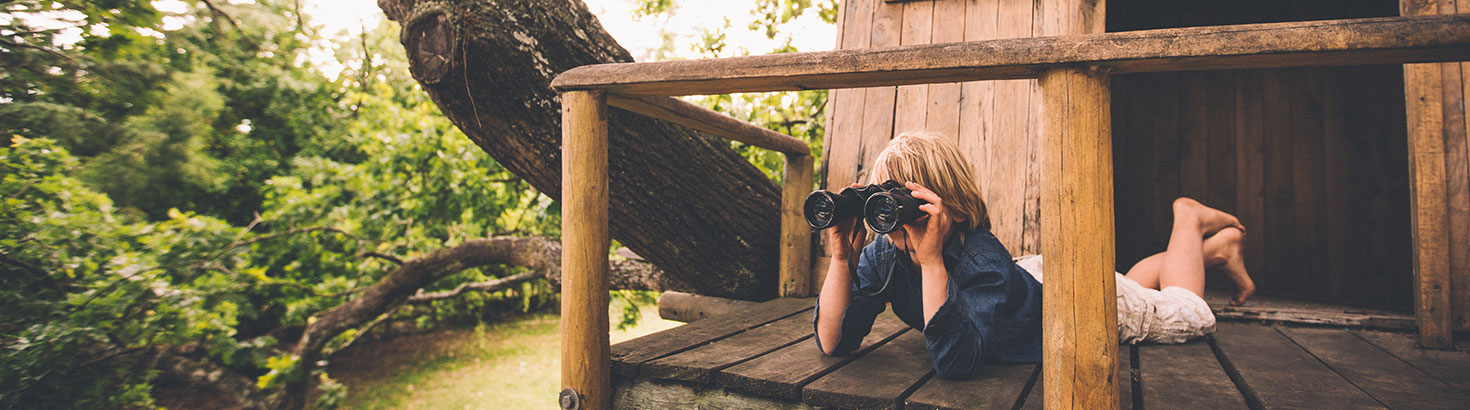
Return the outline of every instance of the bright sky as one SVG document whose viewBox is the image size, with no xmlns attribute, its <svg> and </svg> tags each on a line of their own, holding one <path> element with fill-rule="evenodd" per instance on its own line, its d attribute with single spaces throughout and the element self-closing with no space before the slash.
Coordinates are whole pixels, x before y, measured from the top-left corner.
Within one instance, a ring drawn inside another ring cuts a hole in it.
<svg viewBox="0 0 1470 410">
<path fill-rule="evenodd" d="M 631 15 L 636 0 L 585 0 L 590 10 L 598 16 L 604 28 L 639 60 L 645 60 L 663 43 L 659 31 L 674 33 L 675 55 L 686 58 L 693 57 L 697 54 L 687 46 L 695 41 L 704 30 L 715 30 L 725 26 L 725 18 L 729 19 L 730 28 L 726 30 L 728 46 L 737 49 L 744 48 L 752 54 L 766 54 L 782 44 L 784 39 L 778 36 L 779 41 L 766 39 L 762 33 L 750 31 L 745 27 L 754 19 L 750 12 L 756 0 L 678 0 L 674 11 L 667 19 L 646 17 L 636 22 Z M 323 26 L 322 33 L 330 35 L 346 29 L 351 34 L 357 34 L 362 26 L 374 27 L 383 17 L 374 0 L 306 0 L 305 10 L 314 22 Z M 802 51 L 830 50 L 835 43 L 835 28 L 822 22 L 814 10 L 787 25 L 784 33 L 793 36 L 792 45 Z"/>
</svg>

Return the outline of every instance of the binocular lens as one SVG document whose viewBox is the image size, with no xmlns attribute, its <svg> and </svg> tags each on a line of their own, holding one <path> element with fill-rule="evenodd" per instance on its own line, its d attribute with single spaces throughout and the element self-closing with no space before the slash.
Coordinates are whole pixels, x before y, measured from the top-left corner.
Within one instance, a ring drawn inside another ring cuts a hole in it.
<svg viewBox="0 0 1470 410">
<path fill-rule="evenodd" d="M 867 203 L 865 215 L 866 215 L 868 225 L 877 233 L 887 233 L 895 231 L 900 226 L 899 221 L 899 205 L 895 199 L 891 196 L 886 194 L 874 195 Z"/>
<path fill-rule="evenodd" d="M 822 229 L 835 225 L 835 221 L 837 212 L 837 204 L 834 197 L 831 194 L 824 191 L 815 192 L 807 198 L 804 204 L 804 213 L 806 220 L 813 228 Z"/>
</svg>

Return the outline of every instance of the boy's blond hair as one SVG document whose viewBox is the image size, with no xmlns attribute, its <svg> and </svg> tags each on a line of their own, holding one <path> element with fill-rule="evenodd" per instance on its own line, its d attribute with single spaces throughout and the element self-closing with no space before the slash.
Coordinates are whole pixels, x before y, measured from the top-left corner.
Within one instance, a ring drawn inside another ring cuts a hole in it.
<svg viewBox="0 0 1470 410">
<path fill-rule="evenodd" d="M 939 196 L 952 215 L 964 217 L 965 222 L 956 225 L 964 227 L 966 231 L 977 228 L 990 229 L 986 205 L 983 200 L 969 163 L 953 142 L 936 134 L 925 132 L 906 132 L 891 140 L 877 158 L 869 183 L 877 184 L 891 179 L 901 182 L 914 182 L 929 189 Z"/>
</svg>

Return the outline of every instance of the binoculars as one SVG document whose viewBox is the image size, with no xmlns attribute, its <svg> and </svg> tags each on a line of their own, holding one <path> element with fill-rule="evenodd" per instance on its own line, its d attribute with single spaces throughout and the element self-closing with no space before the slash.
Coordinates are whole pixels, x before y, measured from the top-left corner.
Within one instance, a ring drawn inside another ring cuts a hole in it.
<svg viewBox="0 0 1470 410">
<path fill-rule="evenodd" d="M 922 199 L 914 198 L 911 191 L 895 180 L 889 180 L 882 183 L 853 188 L 847 188 L 835 194 L 825 190 L 818 190 L 811 193 L 806 199 L 803 206 L 804 216 L 809 225 L 816 229 L 825 229 L 849 218 L 860 216 L 875 233 L 884 234 L 896 231 L 902 226 L 926 214 L 917 208 L 929 202 Z"/>
</svg>

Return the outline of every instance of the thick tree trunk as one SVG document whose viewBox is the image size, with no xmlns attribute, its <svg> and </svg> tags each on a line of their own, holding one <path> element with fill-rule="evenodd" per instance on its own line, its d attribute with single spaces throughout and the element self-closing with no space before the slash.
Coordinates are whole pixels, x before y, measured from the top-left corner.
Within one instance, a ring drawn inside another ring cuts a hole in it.
<svg viewBox="0 0 1470 410">
<path fill-rule="evenodd" d="M 604 30 L 580 0 L 378 0 L 388 17 L 403 24 L 402 40 L 411 61 L 411 71 L 448 118 L 492 157 L 547 195 L 560 199 L 560 100 L 548 84 L 556 74 L 580 65 L 632 61 L 631 57 Z M 695 293 L 761 301 L 775 296 L 779 232 L 779 189 L 754 167 L 729 148 L 728 142 L 668 123 L 613 109 L 609 123 L 610 215 L 612 236 L 675 278 L 691 284 Z"/>
</svg>

